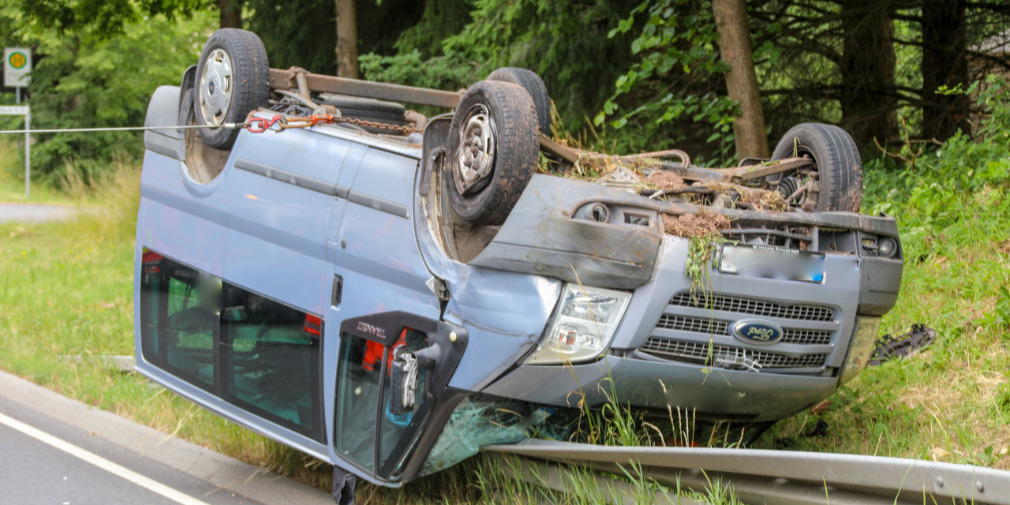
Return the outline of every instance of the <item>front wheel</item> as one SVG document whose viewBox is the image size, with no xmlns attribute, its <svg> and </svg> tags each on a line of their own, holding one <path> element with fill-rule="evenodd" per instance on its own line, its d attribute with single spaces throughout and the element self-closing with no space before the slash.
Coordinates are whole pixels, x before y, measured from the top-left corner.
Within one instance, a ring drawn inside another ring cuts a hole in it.
<svg viewBox="0 0 1010 505">
<path fill-rule="evenodd" d="M 790 205 L 796 206 L 808 211 L 838 211 L 859 212 L 862 196 L 862 164 L 856 144 L 846 131 L 836 126 L 817 123 L 804 123 L 795 126 L 786 133 L 776 147 L 772 156 L 773 160 L 797 157 L 807 157 L 813 160 L 813 167 L 804 167 L 793 173 L 781 174 L 775 177 L 775 182 L 780 193 L 789 200 Z"/>
<path fill-rule="evenodd" d="M 464 220 L 476 224 L 497 225 L 503 223 L 536 170 L 539 149 L 537 115 L 533 102 L 528 92 L 519 85 L 498 81 L 481 81 L 470 87 L 461 99 L 451 123 L 447 149 L 449 158 L 446 188 L 454 211 Z"/>
</svg>

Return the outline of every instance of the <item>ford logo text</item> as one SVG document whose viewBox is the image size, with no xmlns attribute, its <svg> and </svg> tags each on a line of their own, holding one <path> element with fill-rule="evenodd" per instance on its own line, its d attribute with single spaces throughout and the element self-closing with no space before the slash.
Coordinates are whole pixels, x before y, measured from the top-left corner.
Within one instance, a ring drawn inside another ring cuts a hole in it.
<svg viewBox="0 0 1010 505">
<path fill-rule="evenodd" d="M 783 333 L 782 328 L 772 323 L 764 321 L 744 320 L 736 323 L 733 327 L 733 331 L 736 337 L 741 340 L 749 343 L 762 344 L 769 344 L 777 342 L 782 339 Z"/>
</svg>

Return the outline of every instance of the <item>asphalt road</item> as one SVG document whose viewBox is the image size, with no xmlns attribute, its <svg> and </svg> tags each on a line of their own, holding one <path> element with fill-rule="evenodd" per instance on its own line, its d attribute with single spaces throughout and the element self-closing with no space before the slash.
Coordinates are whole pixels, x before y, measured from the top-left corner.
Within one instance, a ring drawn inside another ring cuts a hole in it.
<svg viewBox="0 0 1010 505">
<path fill-rule="evenodd" d="M 72 207 L 52 205 L 32 204 L 0 203 L 0 222 L 16 221 L 23 222 L 33 222 L 53 220 L 66 218 L 72 215 L 74 210 Z"/>
<path fill-rule="evenodd" d="M 334 503 L 327 493 L 313 489 L 105 412 L 79 403 L 0 371 L 0 505 L 113 505 L 117 504 L 186 505 L 321 505 Z"/>
</svg>

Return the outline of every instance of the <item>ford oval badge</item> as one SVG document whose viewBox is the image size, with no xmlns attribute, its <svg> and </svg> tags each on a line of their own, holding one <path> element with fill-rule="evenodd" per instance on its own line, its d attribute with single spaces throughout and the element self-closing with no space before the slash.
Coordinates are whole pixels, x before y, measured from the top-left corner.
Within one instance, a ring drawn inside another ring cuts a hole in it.
<svg viewBox="0 0 1010 505">
<path fill-rule="evenodd" d="M 766 321 L 750 320 L 738 321 L 732 328 L 736 337 L 745 342 L 756 344 L 769 344 L 777 342 L 783 337 L 783 329 L 777 325 Z"/>
</svg>

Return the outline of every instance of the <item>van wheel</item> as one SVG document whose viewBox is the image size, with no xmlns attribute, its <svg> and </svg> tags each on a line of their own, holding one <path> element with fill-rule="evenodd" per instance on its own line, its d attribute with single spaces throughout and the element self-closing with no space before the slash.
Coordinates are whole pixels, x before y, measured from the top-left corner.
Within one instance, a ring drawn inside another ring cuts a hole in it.
<svg viewBox="0 0 1010 505">
<path fill-rule="evenodd" d="M 221 28 L 213 34 L 204 47 L 197 65 L 194 102 L 194 111 L 197 124 L 219 126 L 225 123 L 242 123 L 251 110 L 267 105 L 269 94 L 269 66 L 265 49 L 260 38 L 250 31 L 231 28 Z M 198 133 L 208 146 L 219 149 L 231 148 L 240 131 L 221 128 L 201 128 Z"/>
<path fill-rule="evenodd" d="M 846 131 L 836 126 L 817 123 L 804 123 L 795 126 L 787 132 L 775 148 L 772 156 L 773 160 L 795 157 L 808 157 L 812 159 L 814 173 L 802 173 L 810 167 L 801 168 L 794 174 L 786 173 L 775 176 L 775 182 L 783 196 L 801 193 L 789 204 L 810 211 L 838 211 L 859 212 L 862 196 L 862 164 L 856 144 Z"/>
<path fill-rule="evenodd" d="M 493 71 L 486 80 L 507 82 L 521 86 L 529 93 L 537 112 L 537 122 L 540 128 L 540 133 L 550 135 L 550 99 L 544 82 L 537 73 L 523 68 L 513 67 L 503 67 Z"/>
<path fill-rule="evenodd" d="M 482 81 L 470 86 L 459 103 L 451 123 L 447 149 L 450 157 L 446 179 L 447 190 L 453 210 L 464 220 L 476 224 L 497 225 L 503 223 L 536 169 L 539 142 L 536 111 L 528 92 L 520 86 L 500 81 Z"/>
</svg>

